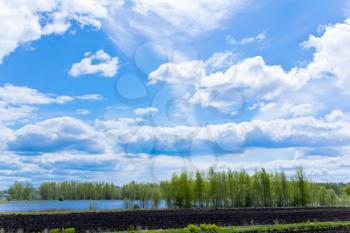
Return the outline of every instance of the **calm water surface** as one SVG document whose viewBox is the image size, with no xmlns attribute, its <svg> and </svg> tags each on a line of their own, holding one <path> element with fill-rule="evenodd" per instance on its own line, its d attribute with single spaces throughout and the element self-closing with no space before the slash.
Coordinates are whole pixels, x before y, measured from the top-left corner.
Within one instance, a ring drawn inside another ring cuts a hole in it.
<svg viewBox="0 0 350 233">
<path fill-rule="evenodd" d="M 0 212 L 17 212 L 38 211 L 61 210 L 88 210 L 92 208 L 100 210 L 116 209 L 120 209 L 124 208 L 124 200 L 77 200 L 69 201 L 71 200 L 59 201 L 24 201 L 4 202 L 0 203 Z M 165 208 L 165 203 L 161 201 L 160 208 Z"/>
</svg>

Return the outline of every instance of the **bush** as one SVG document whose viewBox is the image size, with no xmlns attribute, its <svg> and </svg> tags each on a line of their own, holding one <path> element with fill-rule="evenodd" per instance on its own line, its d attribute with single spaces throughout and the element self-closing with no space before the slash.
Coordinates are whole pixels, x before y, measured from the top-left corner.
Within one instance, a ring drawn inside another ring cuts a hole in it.
<svg viewBox="0 0 350 233">
<path fill-rule="evenodd" d="M 128 232 L 132 233 L 136 233 L 137 231 L 136 232 L 136 227 L 131 225 L 131 226 L 128 227 Z"/>
<path fill-rule="evenodd" d="M 187 232 L 188 233 L 200 233 L 201 230 L 200 227 L 196 226 L 198 225 L 191 224 L 189 225 L 185 228 L 186 233 Z"/>
<path fill-rule="evenodd" d="M 62 231 L 62 233 L 75 233 L 75 228 L 63 228 Z"/>
<path fill-rule="evenodd" d="M 48 232 L 53 233 L 75 233 L 75 228 L 64 228 L 60 229 L 52 229 Z"/>
<path fill-rule="evenodd" d="M 48 232 L 51 233 L 60 233 L 60 229 L 52 229 Z"/>
<path fill-rule="evenodd" d="M 217 233 L 219 229 L 217 225 L 213 224 L 200 224 L 200 226 L 195 225 L 193 224 L 189 224 L 185 229 L 186 233 Z"/>
<path fill-rule="evenodd" d="M 203 232 L 211 233 L 215 233 L 218 232 L 218 226 L 214 224 L 200 224 L 200 230 Z"/>
</svg>

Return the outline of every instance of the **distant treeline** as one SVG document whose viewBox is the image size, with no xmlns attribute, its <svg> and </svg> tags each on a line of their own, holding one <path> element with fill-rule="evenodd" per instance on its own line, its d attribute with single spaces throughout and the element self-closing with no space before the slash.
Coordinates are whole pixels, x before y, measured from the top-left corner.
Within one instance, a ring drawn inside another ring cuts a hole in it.
<svg viewBox="0 0 350 233">
<path fill-rule="evenodd" d="M 179 175 L 174 175 L 170 181 L 164 181 L 159 184 L 168 206 L 173 207 L 183 207 L 187 208 L 194 207 L 282 207 L 305 206 L 326 206 L 345 205 L 348 199 L 348 195 L 337 195 L 333 188 L 328 188 L 324 185 L 311 182 L 304 174 L 303 169 L 297 169 L 294 176 L 289 178 L 282 172 L 269 173 L 264 169 L 257 171 L 251 176 L 245 170 L 239 171 L 216 172 L 211 168 L 207 174 L 197 172 L 193 178 L 188 173 L 184 172 Z"/>
<path fill-rule="evenodd" d="M 161 200 L 165 201 L 168 207 L 188 208 L 195 207 L 282 207 L 305 206 L 343 206 L 349 204 L 350 196 L 350 185 L 338 183 L 326 184 L 311 182 L 305 175 L 302 169 L 297 169 L 293 177 L 287 177 L 284 172 L 278 172 L 270 173 L 263 169 L 257 171 L 251 175 L 244 170 L 238 171 L 215 171 L 212 167 L 207 173 L 199 172 L 193 174 L 186 172 L 174 174 L 170 180 L 165 180 L 158 183 L 143 183 L 131 182 L 119 188 L 112 183 L 90 182 L 44 182 L 37 190 L 29 183 L 16 182 L 8 191 L 10 200 L 28 200 L 32 199 L 55 200 L 110 200 L 114 199 L 125 200 L 125 208 L 132 208 L 138 207 L 143 208 L 157 208 Z"/>
<path fill-rule="evenodd" d="M 120 196 L 120 192 L 118 188 L 114 184 L 110 183 L 96 182 L 81 182 L 72 181 L 68 182 L 64 182 L 60 183 L 52 182 L 46 182 L 42 184 L 39 188 L 39 192 L 41 199 L 46 200 L 55 200 L 59 199 L 74 200 L 107 200 L 118 199 Z"/>
</svg>

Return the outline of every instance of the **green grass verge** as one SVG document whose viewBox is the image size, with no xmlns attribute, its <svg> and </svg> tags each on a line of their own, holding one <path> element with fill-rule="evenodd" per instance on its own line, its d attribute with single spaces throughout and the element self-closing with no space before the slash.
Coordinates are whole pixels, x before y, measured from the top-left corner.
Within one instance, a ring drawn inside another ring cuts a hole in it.
<svg viewBox="0 0 350 233">
<path fill-rule="evenodd" d="M 181 229 L 152 230 L 146 230 L 138 231 L 131 229 L 123 232 L 131 232 L 154 233 L 254 233 L 280 232 L 287 231 L 293 231 L 297 232 L 303 230 L 316 230 L 337 229 L 341 229 L 345 228 L 350 229 L 350 220 L 345 222 L 311 222 L 291 224 L 283 224 L 267 225 L 243 226 L 217 227 L 219 226 L 208 224 L 203 224 L 198 226 L 196 225 L 189 225 L 188 227 Z"/>
</svg>

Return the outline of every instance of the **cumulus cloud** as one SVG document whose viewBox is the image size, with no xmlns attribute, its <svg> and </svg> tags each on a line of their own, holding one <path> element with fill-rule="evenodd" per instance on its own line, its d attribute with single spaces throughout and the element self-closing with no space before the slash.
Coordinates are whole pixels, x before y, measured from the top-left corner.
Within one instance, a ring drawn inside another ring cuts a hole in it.
<svg viewBox="0 0 350 233">
<path fill-rule="evenodd" d="M 103 99 L 103 96 L 99 94 L 91 94 L 76 96 L 58 96 L 53 94 L 43 93 L 35 89 L 24 86 L 16 86 L 12 84 L 6 84 L 0 87 L 0 122 L 8 124 L 13 124 L 19 120 L 29 119 L 37 109 L 37 106 L 41 105 L 60 104 L 65 104 L 70 103 L 74 101 L 98 101 Z"/>
<path fill-rule="evenodd" d="M 224 72 L 219 72 L 200 77 L 200 85 L 196 87 L 196 91 L 190 101 L 191 102 L 199 104 L 218 108 L 222 107 L 226 107 L 235 101 L 235 99 L 230 99 L 230 93 L 238 92 L 247 101 L 256 102 L 258 99 L 259 101 L 270 100 L 277 96 L 282 92 L 284 88 L 293 88 L 293 84 L 287 73 L 279 66 L 270 66 L 266 65 L 262 57 L 254 57 L 252 58 L 248 58 L 237 64 L 232 66 Z M 236 98 L 233 94 L 231 97 Z"/>
<path fill-rule="evenodd" d="M 0 6 L 1 10 L 0 15 L 0 28 L 4 29 L 0 33 L 0 65 L 6 56 L 15 50 L 20 45 L 40 39 L 42 36 L 54 34 L 61 34 L 67 31 L 71 26 L 71 21 L 77 22 L 82 26 L 90 25 L 97 28 L 101 27 L 101 21 L 108 16 L 108 12 L 119 8 L 123 3 L 123 1 L 101 0 L 65 0 L 61 1 L 53 0 L 35 0 L 31 1 L 13 0 L 14 1 L 0 0 Z"/>
<path fill-rule="evenodd" d="M 125 181 L 129 179 L 122 174 L 128 169 L 135 172 L 133 178 L 155 178 L 152 169 L 157 169 L 157 178 L 163 179 L 168 173 L 163 169 L 170 169 L 169 174 L 186 166 L 204 169 L 213 165 L 219 168 L 244 168 L 252 170 L 256 168 L 265 167 L 272 170 L 278 168 L 292 169 L 299 166 L 302 161 L 304 167 L 313 164 L 314 168 L 307 171 L 316 174 L 329 172 L 326 167 L 319 167 L 329 161 L 336 161 L 335 167 L 345 166 L 344 160 L 347 156 L 350 138 L 350 125 L 347 115 L 338 108 L 321 118 L 307 117 L 302 117 L 291 119 L 267 120 L 256 120 L 237 123 L 214 124 L 196 127 L 192 126 L 154 127 L 141 124 L 136 119 L 124 119 L 104 121 L 99 119 L 95 124 L 91 125 L 69 117 L 57 118 L 27 125 L 13 132 L 8 131 L 7 149 L 19 154 L 26 153 L 36 155 L 26 159 L 30 166 L 39 166 L 43 170 L 52 172 L 52 179 L 59 179 L 57 174 L 64 173 L 65 179 L 74 178 L 81 178 L 82 174 L 93 177 L 97 175 L 112 173 Z M 290 161 L 281 155 L 288 155 L 286 147 L 302 155 Z M 252 163 L 249 159 L 251 150 L 255 150 L 261 161 Z M 272 153 L 282 156 L 279 160 L 267 161 L 263 158 Z M 326 157 L 313 149 L 323 148 L 330 153 Z M 244 155 L 248 158 L 248 162 L 233 159 Z M 169 160 L 175 163 L 169 168 Z M 321 165 L 315 168 L 315 162 Z M 270 152 L 264 152 L 264 147 Z"/>
<path fill-rule="evenodd" d="M 231 66 L 235 63 L 237 59 L 235 57 L 236 55 L 231 51 L 224 51 L 226 52 L 216 53 L 215 53 L 205 61 L 205 65 L 207 72 L 213 72 L 229 68 Z"/>
<path fill-rule="evenodd" d="M 187 61 L 179 63 L 166 63 L 159 66 L 157 70 L 154 71 L 149 74 L 149 80 L 150 84 L 155 84 L 159 82 L 165 82 L 171 84 L 192 84 L 196 82 L 201 76 L 205 75 L 204 62 L 194 60 L 196 61 Z"/>
<path fill-rule="evenodd" d="M 35 107 L 27 106 L 19 106 L 13 107 L 15 106 L 10 106 L 4 103 L 0 103 L 0 122 L 3 124 L 13 124 L 30 116 L 36 109 Z"/>
<path fill-rule="evenodd" d="M 210 1 L 206 0 L 188 1 L 179 1 L 153 0 L 149 1 L 145 0 L 132 0 L 131 8 L 126 4 L 115 12 L 112 17 L 108 18 L 105 29 L 112 39 L 126 54 L 131 55 L 142 43 L 150 43 L 155 51 L 161 53 L 168 52 L 176 47 L 178 43 L 182 43 L 191 38 L 199 36 L 208 31 L 217 29 L 223 26 L 223 22 L 243 8 L 249 2 L 240 0 L 229 1 L 227 0 L 218 0 Z M 157 25 L 156 29 L 153 25 Z"/>
<path fill-rule="evenodd" d="M 268 148 L 281 148 L 296 147 L 303 148 L 326 147 L 340 147 L 349 146 L 350 133 L 350 124 L 346 120 L 345 114 L 339 110 L 335 110 L 321 118 L 309 117 L 297 117 L 292 119 L 258 120 L 246 121 L 238 123 L 211 124 L 203 126 L 194 126 L 156 127 L 145 125 L 140 125 L 136 122 L 131 120 L 103 121 L 98 121 L 95 127 L 104 135 L 109 144 L 119 151 L 125 149 L 131 153 L 149 153 L 156 151 L 160 154 L 181 154 L 185 156 L 206 152 L 215 154 L 236 153 L 247 148 L 253 147 Z"/>
<path fill-rule="evenodd" d="M 162 65 L 156 70 L 149 75 L 149 82 L 152 84 L 163 82 L 167 83 L 177 89 L 180 85 L 184 90 L 184 84 L 192 88 L 187 88 L 188 106 L 199 105 L 205 107 L 211 107 L 219 109 L 232 109 L 233 112 L 241 107 L 246 102 L 254 103 L 258 101 L 269 101 L 280 95 L 286 89 L 297 89 L 299 84 L 298 80 L 287 72 L 283 70 L 281 66 L 271 66 L 267 65 L 262 57 L 258 57 L 248 58 L 236 64 L 232 65 L 224 71 L 219 71 L 207 72 L 207 67 L 212 65 L 211 58 L 207 62 L 199 61 L 194 61 L 178 63 L 167 63 Z"/>
<path fill-rule="evenodd" d="M 222 113 L 228 118 L 250 112 L 252 119 L 256 117 L 260 119 L 276 119 L 282 117 L 292 118 L 298 116 L 305 116 L 332 110 L 332 108 L 348 109 L 348 105 L 341 100 L 349 97 L 348 87 L 350 82 L 348 68 L 350 59 L 348 57 L 349 51 L 347 42 L 350 38 L 349 28 L 350 21 L 346 19 L 344 23 L 326 26 L 323 34 L 319 37 L 313 36 L 303 43 L 303 47 L 315 49 L 313 58 L 306 67 L 294 67 L 288 71 L 277 65 L 268 65 L 261 56 L 246 58 L 240 61 L 232 60 L 232 53 L 227 52 L 215 55 L 206 61 L 196 60 L 181 62 L 166 63 L 161 65 L 154 71 L 149 74 L 149 84 L 165 83 L 177 93 L 180 85 L 185 91 L 183 93 L 187 103 L 187 108 L 193 108 L 198 105 L 207 108 L 211 108 Z M 226 65 L 216 70 L 221 64 Z"/>
<path fill-rule="evenodd" d="M 34 89 L 22 86 L 15 86 L 11 84 L 5 84 L 4 86 L 0 87 L 0 101 L 9 104 L 13 105 L 34 104 L 38 105 L 41 104 L 49 104 L 57 101 L 58 102 L 63 102 L 63 97 L 61 100 L 53 98 Z"/>
<path fill-rule="evenodd" d="M 0 34 L 0 63 L 2 63 L 4 58 L 21 45 L 37 40 L 44 36 L 55 34 L 62 34 L 68 31 L 75 21 L 82 26 L 91 26 L 98 29 L 103 28 L 116 44 L 125 51 L 134 51 L 138 45 L 137 38 L 143 38 L 155 45 L 169 46 L 175 42 L 186 37 L 191 38 L 209 30 L 220 28 L 223 21 L 237 12 L 247 3 L 241 0 L 230 1 L 226 0 L 217 0 L 213 1 L 203 0 L 193 2 L 183 1 L 170 2 L 164 0 L 158 1 L 133 0 L 125 5 L 123 0 L 51 0 L 47 1 L 39 0 L 35 0 L 28 2 L 20 0 L 9 1 L 1 0 L 0 7 L 2 10 L 0 14 L 0 27 L 4 29 Z M 158 25 L 157 30 L 153 27 L 154 23 Z"/>
<path fill-rule="evenodd" d="M 333 25 L 326 26 L 324 34 L 320 37 L 312 36 L 305 42 L 302 44 L 307 48 L 314 48 L 316 51 L 313 56 L 313 60 L 308 66 L 305 71 L 310 77 L 315 78 L 329 77 L 330 75 L 334 75 L 337 80 L 337 86 L 344 91 L 348 91 L 348 88 L 350 83 L 349 79 L 350 75 L 349 67 L 350 55 L 350 46 L 348 42 L 350 39 L 350 19 L 346 19 L 344 23 L 340 23 Z"/>
<path fill-rule="evenodd" d="M 157 16 L 157 18 L 171 25 L 180 31 L 185 30 L 187 33 L 194 34 L 207 30 L 213 29 L 221 26 L 222 20 L 232 14 L 232 10 L 236 10 L 243 5 L 243 1 L 238 1 L 216 0 L 214 1 L 202 0 L 194 2 L 184 1 L 180 0 L 180 1 L 153 0 L 149 1 L 145 0 L 133 0 L 135 13 L 136 12 L 143 15 L 151 16 L 153 14 Z M 192 13 L 196 11 L 196 15 Z M 209 18 L 212 20 L 207 20 Z"/>
<path fill-rule="evenodd" d="M 94 101 L 101 100 L 103 97 L 99 94 L 92 94 L 77 96 L 57 96 L 52 94 L 48 94 L 42 93 L 35 89 L 30 88 L 25 86 L 17 86 L 10 84 L 5 84 L 4 86 L 0 86 L 0 103 L 3 103 L 7 105 L 34 105 L 57 104 L 62 104 L 76 100 L 81 100 Z"/>
<path fill-rule="evenodd" d="M 55 118 L 34 124 L 27 125 L 19 129 L 14 132 L 15 138 L 8 143 L 8 150 L 26 153 L 35 153 L 63 151 L 80 151 L 88 153 L 103 153 L 106 149 L 104 143 L 99 140 L 100 136 L 92 127 L 76 119 L 68 117 L 64 117 L 60 118 Z"/>
<path fill-rule="evenodd" d="M 11 140 L 14 136 L 13 131 L 9 128 L 5 126 L 0 123 L 0 150 L 2 150 L 2 151 L 6 149 L 7 142 Z"/>
<path fill-rule="evenodd" d="M 84 58 L 78 63 L 73 64 L 69 72 L 69 73 L 72 77 L 76 77 L 89 74 L 100 74 L 101 76 L 108 77 L 114 77 L 117 72 L 119 66 L 119 62 L 117 57 L 112 57 L 106 53 L 102 50 L 98 50 L 95 54 L 91 54 L 90 52 L 85 53 L 85 58 Z"/>
</svg>

